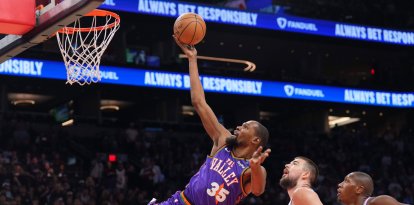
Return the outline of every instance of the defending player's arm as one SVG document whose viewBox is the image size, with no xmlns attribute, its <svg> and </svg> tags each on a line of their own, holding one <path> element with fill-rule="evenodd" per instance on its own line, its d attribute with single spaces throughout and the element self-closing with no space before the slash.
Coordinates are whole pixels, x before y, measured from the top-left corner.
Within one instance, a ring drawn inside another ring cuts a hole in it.
<svg viewBox="0 0 414 205">
<path fill-rule="evenodd" d="M 384 195 L 380 195 L 382 196 L 378 196 L 371 200 L 369 204 L 372 205 L 406 205 L 397 201 L 397 200 L 390 196 Z"/>
<path fill-rule="evenodd" d="M 291 199 L 292 200 L 292 204 L 297 205 L 322 205 L 322 203 L 319 198 L 317 194 L 312 190 L 309 188 L 299 188 L 294 191 L 294 192 Z"/>
<path fill-rule="evenodd" d="M 204 91 L 201 84 L 198 71 L 197 58 L 197 51 L 194 47 L 190 48 L 180 43 L 174 35 L 175 42 L 181 47 L 183 52 L 187 55 L 189 63 L 190 84 L 191 88 L 191 97 L 192 103 L 196 111 L 200 117 L 203 125 L 206 131 L 213 141 L 216 148 L 220 147 L 225 144 L 225 137 L 232 135 L 224 126 L 220 124 L 216 116 L 206 101 Z"/>
<path fill-rule="evenodd" d="M 243 178 L 249 179 L 248 175 L 250 175 L 250 180 L 244 182 L 244 188 L 247 193 L 252 193 L 257 196 L 262 195 L 265 190 L 267 173 L 265 168 L 261 165 L 264 161 L 269 155 L 271 151 L 272 150 L 268 149 L 264 152 L 262 152 L 263 148 L 261 145 L 255 152 L 249 162 L 250 162 L 250 169 L 246 171 L 244 176 Z"/>
</svg>

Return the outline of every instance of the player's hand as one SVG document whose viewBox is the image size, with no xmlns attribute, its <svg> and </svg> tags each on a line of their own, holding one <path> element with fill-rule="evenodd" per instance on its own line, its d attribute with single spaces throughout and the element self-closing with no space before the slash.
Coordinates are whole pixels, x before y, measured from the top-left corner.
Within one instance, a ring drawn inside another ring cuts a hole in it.
<svg viewBox="0 0 414 205">
<path fill-rule="evenodd" d="M 196 58 L 197 54 L 197 51 L 195 47 L 190 45 L 187 45 L 183 44 L 180 42 L 179 41 L 175 35 L 173 35 L 173 37 L 177 44 L 182 50 L 186 56 L 190 59 L 191 58 Z"/>
<path fill-rule="evenodd" d="M 249 161 L 250 163 L 250 167 L 259 166 L 260 166 L 269 155 L 271 151 L 271 149 L 267 149 L 266 151 L 262 152 L 263 148 L 261 145 L 254 153 L 252 157 Z"/>
</svg>

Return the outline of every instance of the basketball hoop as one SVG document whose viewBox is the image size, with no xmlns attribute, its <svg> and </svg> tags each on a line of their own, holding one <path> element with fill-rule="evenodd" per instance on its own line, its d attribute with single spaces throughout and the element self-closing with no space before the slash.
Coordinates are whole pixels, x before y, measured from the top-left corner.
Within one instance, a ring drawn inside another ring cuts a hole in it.
<svg viewBox="0 0 414 205">
<path fill-rule="evenodd" d="M 99 82 L 101 78 L 99 67 L 101 58 L 109 43 L 112 39 L 115 33 L 119 29 L 120 23 L 120 17 L 115 13 L 103 10 L 96 9 L 91 12 L 78 19 L 72 24 L 69 26 L 65 26 L 56 33 L 57 39 L 67 72 L 67 83 L 71 84 L 76 83 L 81 85 Z"/>
</svg>

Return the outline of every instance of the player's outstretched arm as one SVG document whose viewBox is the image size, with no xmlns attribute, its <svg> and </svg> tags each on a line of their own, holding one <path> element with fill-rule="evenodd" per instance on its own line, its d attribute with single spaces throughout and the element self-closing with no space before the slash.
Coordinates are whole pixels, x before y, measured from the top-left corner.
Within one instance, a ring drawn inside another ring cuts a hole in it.
<svg viewBox="0 0 414 205">
<path fill-rule="evenodd" d="M 231 134 L 224 126 L 220 124 L 216 116 L 206 101 L 204 91 L 199 77 L 197 61 L 197 50 L 192 46 L 183 45 L 183 44 L 179 42 L 177 38 L 173 36 L 177 44 L 188 58 L 189 64 L 189 68 L 191 92 L 191 97 L 192 103 L 196 111 L 200 117 L 204 127 L 206 131 L 213 141 L 216 147 L 221 147 L 225 142 L 225 138 L 231 135 Z"/>
</svg>

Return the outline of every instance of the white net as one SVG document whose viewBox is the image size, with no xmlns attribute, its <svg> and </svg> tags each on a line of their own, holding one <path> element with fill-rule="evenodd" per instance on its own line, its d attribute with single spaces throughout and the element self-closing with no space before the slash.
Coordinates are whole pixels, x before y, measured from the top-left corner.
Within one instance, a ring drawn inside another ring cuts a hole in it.
<svg viewBox="0 0 414 205">
<path fill-rule="evenodd" d="M 95 83 L 101 81 L 101 76 L 99 67 L 101 58 L 109 43 L 112 39 L 115 33 L 119 29 L 120 23 L 119 16 L 111 12 L 99 10 L 98 15 L 92 13 L 82 17 L 69 26 L 63 27 L 56 35 L 59 46 L 67 71 L 67 83 L 71 84 L 76 83 L 80 85 Z"/>
</svg>

